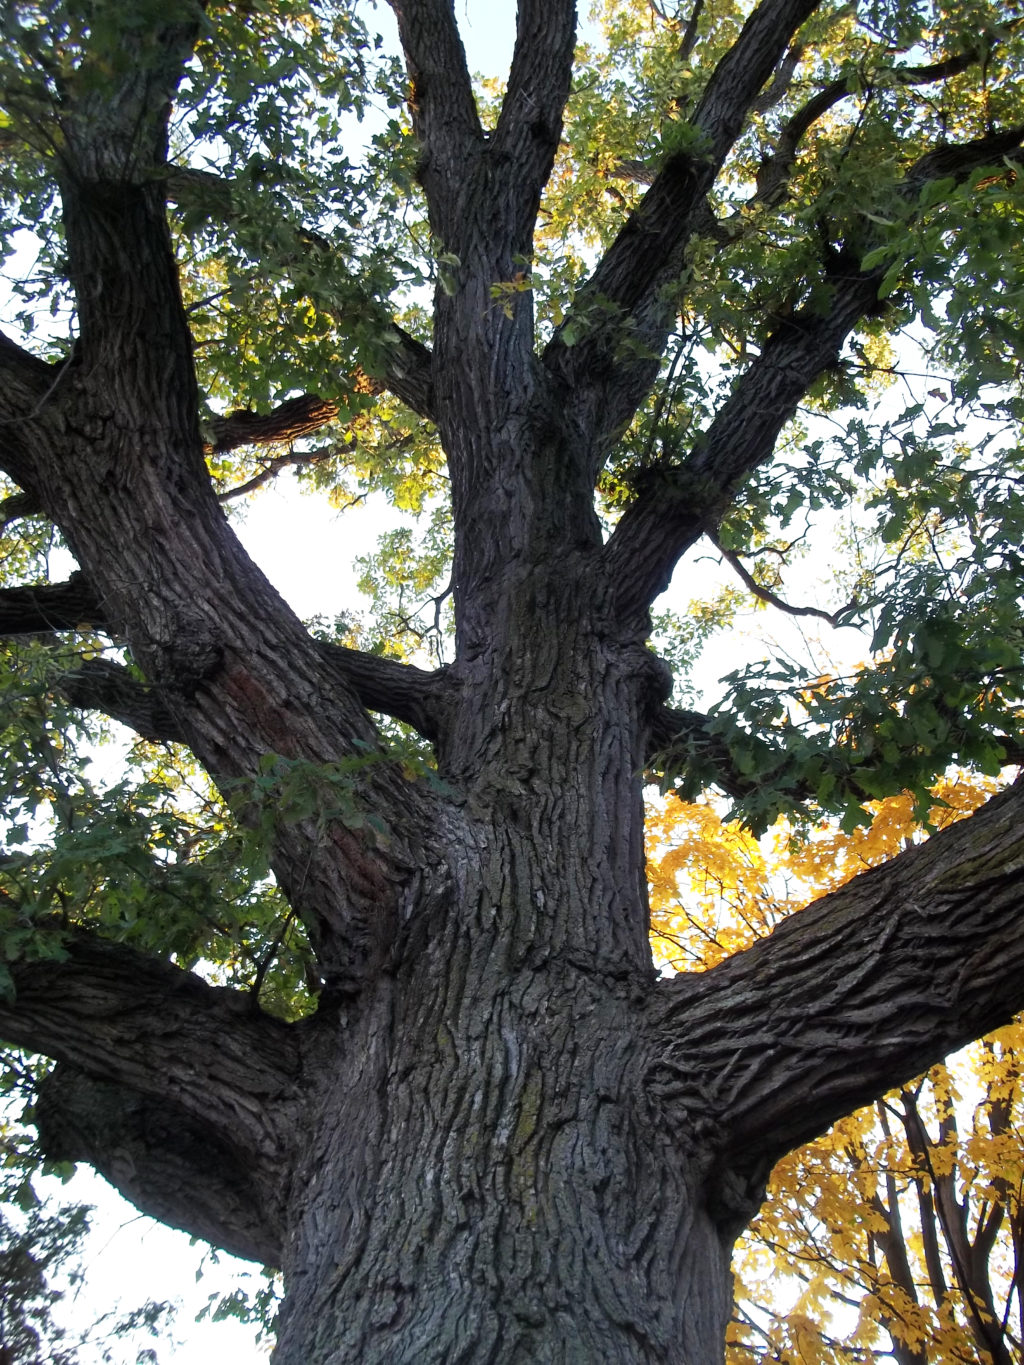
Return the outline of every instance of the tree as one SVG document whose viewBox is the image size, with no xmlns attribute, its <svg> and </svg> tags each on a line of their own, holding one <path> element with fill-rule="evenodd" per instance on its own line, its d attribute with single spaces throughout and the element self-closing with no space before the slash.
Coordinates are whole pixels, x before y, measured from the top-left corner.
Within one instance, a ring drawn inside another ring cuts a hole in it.
<svg viewBox="0 0 1024 1365">
<path fill-rule="evenodd" d="M 145 1211 L 285 1273 L 278 1362 L 509 1360 L 708 1361 L 720 1357 L 731 1305 L 730 1254 L 778 1158 L 1024 1006 L 1019 788 L 821 900 L 709 971 L 659 980 L 652 966 L 643 846 L 644 771 L 687 790 L 718 784 L 756 827 L 781 810 L 835 810 L 855 826 L 866 799 L 925 787 L 953 759 L 992 771 L 1019 755 L 1019 482 L 1021 28 L 1015 7 L 775 0 L 675 11 L 624 1 L 605 9 L 609 51 L 579 53 L 572 0 L 522 0 L 506 90 L 474 95 L 451 2 L 394 0 L 407 84 L 348 4 L 24 1 L 4 7 L 4 177 L 9 222 L 43 234 L 39 271 L 21 288 L 68 318 L 66 343 L 3 339 L 0 452 L 17 540 L 0 628 L 20 638 L 8 686 L 3 1035 L 57 1061 L 38 1097 L 39 1138 L 51 1157 L 89 1161 Z M 450 510 L 455 660 L 432 670 L 303 626 L 240 546 L 223 496 L 273 470 L 260 443 L 312 433 L 307 472 L 329 484 L 358 476 Z M 709 714 L 670 704 L 670 672 L 649 647 L 651 606 L 685 556 L 709 536 L 762 594 L 785 600 L 766 554 L 786 558 L 806 512 L 849 506 L 851 547 L 832 620 L 870 622 L 878 663 L 851 681 L 769 664 L 736 680 Z M 950 374 L 938 397 L 889 412 L 853 411 L 899 363 L 887 340 L 914 321 Z M 151 744 L 140 777 L 91 782 L 79 740 L 85 714 L 113 716 Z M 351 165 L 342 146 L 346 117 L 389 102 Z M 67 581 L 40 582 L 55 527 L 78 567 Z M 799 405 L 843 421 L 811 430 Z"/>
<path fill-rule="evenodd" d="M 886 1356 L 902 1365 L 962 1361 L 1010 1361 L 1020 1356 L 1022 1230 L 1019 1057 L 1021 1020 L 835 1124 L 826 1135 L 784 1157 L 772 1173 L 766 1204 L 738 1244 L 736 1310 L 726 1357 L 737 1365 L 763 1360 L 806 1359 L 846 1364 Z M 653 921 L 660 950 L 682 967 L 714 963 L 758 938 L 809 899 L 847 881 L 859 867 L 880 865 L 918 835 L 907 794 L 874 803 L 872 824 L 845 835 L 826 824 L 797 838 L 783 821 L 769 846 L 722 824 L 712 807 L 669 801 L 649 821 Z M 974 782 L 961 773 L 939 784 L 931 817 L 938 829 L 974 811 L 992 792 L 992 782 Z"/>
</svg>

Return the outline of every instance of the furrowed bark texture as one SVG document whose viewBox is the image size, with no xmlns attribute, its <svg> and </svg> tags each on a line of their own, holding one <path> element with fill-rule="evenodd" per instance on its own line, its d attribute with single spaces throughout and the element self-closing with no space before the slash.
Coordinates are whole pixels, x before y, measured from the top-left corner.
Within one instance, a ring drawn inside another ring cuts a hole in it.
<svg viewBox="0 0 1024 1365">
<path fill-rule="evenodd" d="M 290 1026 L 263 1015 L 255 994 L 216 990 L 178 968 L 82 934 L 66 942 L 64 959 L 14 963 L 15 999 L 0 1004 L 0 1034 L 59 1062 L 40 1096 L 41 1133 L 52 1155 L 90 1160 L 144 1209 L 223 1245 L 282 1266 L 287 1288 L 276 1365 L 510 1365 L 521 1362 L 705 1365 L 721 1358 L 731 1299 L 729 1256 L 777 1156 L 1024 1006 L 1021 791 L 789 921 L 767 941 L 702 976 L 657 981 L 649 951 L 640 773 L 650 752 L 705 718 L 667 715 L 668 676 L 646 645 L 649 606 L 678 559 L 771 448 L 789 413 L 876 298 L 879 272 L 831 281 L 828 310 L 792 320 L 769 338 L 684 463 L 638 496 L 606 545 L 593 506 L 594 479 L 615 429 L 645 396 L 666 328 L 666 294 L 745 116 L 784 57 L 813 0 L 763 0 L 711 77 L 693 114 L 699 152 L 670 158 L 577 301 L 577 346 L 558 334 L 539 358 L 529 291 L 492 297 L 530 263 L 536 206 L 559 143 L 576 27 L 572 0 L 522 0 L 507 99 L 492 134 L 480 125 L 450 0 L 392 0 L 407 58 L 421 180 L 446 272 L 436 298 L 433 350 L 397 338 L 389 382 L 435 420 L 448 461 L 455 526 L 456 663 L 433 674 L 315 642 L 241 549 L 205 473 L 191 345 L 161 196 L 183 176 L 166 167 L 166 108 L 192 29 L 169 24 L 146 50 L 152 68 L 99 63 L 104 99 L 70 93 L 59 180 L 81 333 L 70 361 L 51 368 L 0 336 L 0 460 L 28 498 L 63 530 L 83 576 L 0 597 L 0 629 L 46 633 L 89 625 L 130 646 L 133 669 L 95 658 L 59 683 L 73 704 L 100 708 L 156 738 L 185 741 L 247 821 L 269 818 L 272 870 L 309 935 L 325 987 L 315 1017 Z M 438 780 L 410 780 L 387 758 L 370 710 L 405 719 L 436 745 Z M 325 788 L 313 817 L 282 818 L 288 780 Z M 585 309 L 600 295 L 614 305 L 589 329 Z M 299 427 L 327 410 L 299 399 Z M 254 428 L 236 414 L 224 439 Z"/>
<path fill-rule="evenodd" d="M 145 1211 L 247 1257 L 279 1262 L 284 1238 L 288 1162 L 301 1100 L 302 1034 L 254 1010 L 240 993 L 210 987 L 189 973 L 130 949 L 77 934 L 68 942 L 64 960 L 20 964 L 13 968 L 16 1002 L 0 1004 L 0 1033 L 8 1041 L 56 1057 L 60 1063 L 41 1088 L 39 1103 L 40 1138 L 45 1151 L 60 1159 L 89 1161 Z"/>
</svg>

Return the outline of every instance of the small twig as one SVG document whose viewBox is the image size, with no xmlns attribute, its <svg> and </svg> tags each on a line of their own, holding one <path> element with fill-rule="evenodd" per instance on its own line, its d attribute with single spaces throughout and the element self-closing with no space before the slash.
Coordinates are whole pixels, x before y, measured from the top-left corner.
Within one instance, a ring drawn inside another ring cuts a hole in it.
<svg viewBox="0 0 1024 1365">
<path fill-rule="evenodd" d="M 294 908 L 290 907 L 277 934 L 271 943 L 267 951 L 255 964 L 255 973 L 250 992 L 254 999 L 258 1000 L 266 976 L 273 962 L 279 954 L 283 946 L 288 933 L 297 916 Z"/>
<path fill-rule="evenodd" d="M 855 598 L 833 613 L 814 607 L 792 605 L 767 588 L 757 582 L 735 552 L 728 550 L 716 539 L 712 538 L 716 547 L 740 578 L 751 593 L 760 600 L 788 614 L 801 617 L 808 616 L 824 620 L 834 629 L 855 624 L 841 619 L 856 609 L 866 610 L 866 604 L 862 604 Z"/>
<path fill-rule="evenodd" d="M 33 409 L 25 415 L 0 419 L 0 426 L 20 425 L 35 420 L 54 393 L 67 369 L 72 362 L 73 356 L 69 355 L 59 367 L 56 374 L 51 383 L 41 396 Z"/>
</svg>

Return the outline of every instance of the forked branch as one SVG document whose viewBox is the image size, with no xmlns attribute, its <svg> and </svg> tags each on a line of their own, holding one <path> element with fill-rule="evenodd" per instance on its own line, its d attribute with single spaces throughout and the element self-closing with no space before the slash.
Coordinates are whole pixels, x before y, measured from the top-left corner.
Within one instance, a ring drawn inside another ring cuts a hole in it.
<svg viewBox="0 0 1024 1365">
<path fill-rule="evenodd" d="M 713 72 L 689 125 L 690 149 L 670 153 L 646 194 L 579 293 L 570 313 L 545 350 L 545 362 L 567 381 L 575 403 L 589 415 L 588 428 L 599 414 L 605 414 L 595 457 L 594 475 L 617 428 L 632 415 L 653 381 L 672 317 L 672 303 L 664 296 L 666 285 L 680 274 L 686 243 L 708 216 L 706 198 L 761 88 L 777 68 L 796 30 L 818 6 L 819 0 L 762 0 L 747 20 L 737 40 Z M 624 344 L 635 360 L 623 360 Z"/>
<path fill-rule="evenodd" d="M 682 463 L 650 472 L 635 501 L 626 510 L 605 549 L 623 612 L 643 612 L 668 583 L 677 560 L 706 531 L 714 529 L 743 478 L 771 456 L 779 435 L 812 382 L 837 364 L 844 341 L 860 319 L 878 305 L 878 293 L 889 262 L 884 260 L 869 271 L 824 276 L 832 294 L 827 312 L 803 309 L 782 321 L 764 343 L 760 354 L 738 378 L 728 399 Z M 904 198 L 913 205 L 925 184 L 938 179 L 959 183 L 977 169 L 1019 154 L 1024 138 L 1024 124 L 962 145 L 936 148 L 913 164 L 899 188 Z"/>
<path fill-rule="evenodd" d="M 810 128 L 838 103 L 851 97 L 852 91 L 848 79 L 839 79 L 824 86 L 802 105 L 783 125 L 773 152 L 762 161 L 756 176 L 756 191 L 750 202 L 773 203 L 783 195 L 793 169 L 800 143 Z M 992 49 L 974 49 L 922 67 L 892 67 L 871 75 L 870 79 L 878 80 L 883 74 L 898 85 L 917 86 L 946 80 L 966 70 L 984 58 Z"/>
</svg>

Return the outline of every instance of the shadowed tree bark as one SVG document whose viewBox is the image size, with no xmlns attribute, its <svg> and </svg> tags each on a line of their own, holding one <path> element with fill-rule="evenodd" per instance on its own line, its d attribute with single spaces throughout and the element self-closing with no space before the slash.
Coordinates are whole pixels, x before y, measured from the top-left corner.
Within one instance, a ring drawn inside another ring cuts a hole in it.
<svg viewBox="0 0 1024 1365">
<path fill-rule="evenodd" d="M 205 189 L 167 161 L 167 113 L 200 27 L 197 6 L 168 0 L 165 15 L 124 36 L 133 60 L 106 68 L 100 38 L 61 100 L 55 156 L 78 330 L 71 358 L 49 366 L 7 337 L 0 346 L 0 463 L 28 499 L 59 527 L 81 569 L 70 581 L 0 595 L 0 630 L 8 634 L 94 629 L 131 648 L 132 668 L 91 659 L 60 683 L 73 705 L 105 711 L 150 738 L 183 741 L 223 790 L 258 774 L 267 754 L 314 766 L 361 759 L 348 808 L 277 825 L 270 860 L 275 878 L 309 936 L 324 985 L 316 1015 L 292 1026 L 269 1018 L 253 999 L 94 935 L 74 934 L 61 961 L 12 963 L 16 996 L 0 1004 L 2 1036 L 58 1060 L 39 1100 L 40 1136 L 51 1154 L 87 1160 L 156 1217 L 283 1269 L 287 1292 L 275 1362 L 709 1362 L 720 1358 L 731 1302 L 730 1253 L 779 1155 L 1024 1007 L 1024 790 L 1013 786 L 978 815 L 785 922 L 767 941 L 702 975 L 660 980 L 650 962 L 641 773 L 650 753 L 705 727 L 701 715 L 668 711 L 666 670 L 646 647 L 650 607 L 684 552 L 719 520 L 877 297 L 888 263 L 831 276 L 823 264 L 824 300 L 779 322 L 686 457 L 639 491 L 605 541 L 593 490 L 610 448 L 651 387 L 674 315 L 668 289 L 709 219 L 709 193 L 751 111 L 779 72 L 791 79 L 795 39 L 819 0 L 760 0 L 691 111 L 690 150 L 669 154 L 544 350 L 538 353 L 530 294 L 495 308 L 490 289 L 529 261 L 538 206 L 559 146 L 577 33 L 573 0 L 521 0 L 508 88 L 493 131 L 481 127 L 451 0 L 395 0 L 431 228 L 455 275 L 436 294 L 431 351 L 397 328 L 375 379 L 436 422 L 452 485 L 457 655 L 434 674 L 314 640 L 239 544 L 206 473 L 192 343 L 167 221 L 166 201 Z M 1020 149 L 1017 126 L 903 168 L 901 184 L 956 179 Z M 390 760 L 370 710 L 406 721 L 435 746 L 440 783 L 418 782 Z M 217 443 L 301 434 L 328 414 L 308 396 L 258 427 L 244 412 L 226 418 Z M 781 185 L 815 111 L 787 125 L 773 173 Z M 712 734 L 723 786 L 744 786 Z"/>
</svg>

